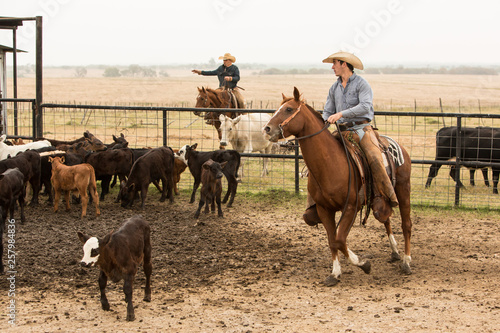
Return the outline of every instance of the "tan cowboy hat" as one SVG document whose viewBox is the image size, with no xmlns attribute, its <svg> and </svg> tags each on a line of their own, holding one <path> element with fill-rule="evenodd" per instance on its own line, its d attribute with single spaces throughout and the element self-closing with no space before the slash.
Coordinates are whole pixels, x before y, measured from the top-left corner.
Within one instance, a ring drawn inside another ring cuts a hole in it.
<svg viewBox="0 0 500 333">
<path fill-rule="evenodd" d="M 236 60 L 236 58 L 229 53 L 225 53 L 224 55 L 219 57 L 218 59 L 221 60 L 221 59 L 224 60 L 230 60 L 234 63 Z"/>
<path fill-rule="evenodd" d="M 333 60 L 340 60 L 346 62 L 350 64 L 355 68 L 362 70 L 363 70 L 364 67 L 360 59 L 352 53 L 340 51 L 340 52 L 335 53 L 326 58 L 321 62 L 326 63 L 333 63 Z"/>
</svg>

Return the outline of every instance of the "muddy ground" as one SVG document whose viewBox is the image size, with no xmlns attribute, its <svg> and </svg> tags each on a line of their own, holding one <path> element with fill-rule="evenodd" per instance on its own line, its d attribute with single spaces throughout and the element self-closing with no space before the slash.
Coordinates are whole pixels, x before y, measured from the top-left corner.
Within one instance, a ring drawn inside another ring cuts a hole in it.
<svg viewBox="0 0 500 333">
<path fill-rule="evenodd" d="M 109 196 L 101 205 L 102 216 L 95 218 L 93 207 L 89 208 L 89 217 L 81 221 L 79 207 L 73 204 L 71 212 L 54 213 L 43 198 L 40 207 L 27 209 L 27 222 L 23 225 L 17 222 L 15 231 L 16 253 L 15 296 L 9 297 L 8 274 L 0 278 L 0 331 L 27 332 L 288 332 L 500 332 L 500 258 L 499 221 L 495 214 L 477 214 L 454 212 L 425 211 L 413 212 L 412 276 L 401 275 L 397 264 L 388 262 L 390 250 L 383 226 L 371 218 L 365 228 L 355 224 L 349 237 L 350 248 L 359 254 L 372 259 L 372 273 L 367 275 L 343 259 L 341 263 L 343 271 L 341 284 L 327 288 L 321 284 L 332 269 L 324 228 L 308 227 L 301 219 L 303 201 L 284 199 L 257 199 L 237 195 L 233 209 L 224 207 L 225 218 L 202 215 L 198 221 L 192 217 L 197 206 L 188 203 L 189 193 L 185 192 L 172 203 L 159 203 L 157 193 L 150 193 L 145 210 L 124 210 Z M 75 232 L 81 230 L 100 237 L 119 227 L 124 219 L 140 212 L 151 225 L 153 250 L 152 302 L 143 302 L 144 274 L 140 268 L 134 287 L 135 322 L 125 322 L 126 309 L 121 284 L 109 283 L 107 291 L 112 311 L 101 311 L 97 284 L 98 268 L 84 269 L 79 264 L 83 251 Z M 397 213 L 392 223 L 400 249 L 404 246 Z M 16 307 L 15 326 L 8 322 L 8 306 L 13 299 Z"/>
</svg>

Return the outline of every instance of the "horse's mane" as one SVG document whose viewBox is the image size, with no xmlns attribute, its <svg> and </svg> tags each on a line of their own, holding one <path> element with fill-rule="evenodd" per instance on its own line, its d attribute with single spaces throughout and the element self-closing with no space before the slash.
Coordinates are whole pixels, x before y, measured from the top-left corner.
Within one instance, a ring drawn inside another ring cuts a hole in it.
<svg viewBox="0 0 500 333">
<path fill-rule="evenodd" d="M 305 103 L 304 103 L 307 108 L 319 119 L 324 123 L 324 120 L 321 113 L 317 111 L 309 105 Z"/>
<path fill-rule="evenodd" d="M 227 101 L 227 97 L 229 97 L 229 95 L 223 94 L 224 90 L 219 89 L 215 89 L 209 88 L 208 87 L 204 89 L 209 93 L 212 93 L 217 98 L 220 103 L 223 103 Z"/>
</svg>

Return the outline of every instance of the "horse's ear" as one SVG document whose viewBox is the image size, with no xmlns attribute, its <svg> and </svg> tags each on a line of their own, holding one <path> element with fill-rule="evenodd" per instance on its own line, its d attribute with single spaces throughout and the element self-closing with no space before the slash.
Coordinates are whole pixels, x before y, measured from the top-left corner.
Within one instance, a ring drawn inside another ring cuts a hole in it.
<svg viewBox="0 0 500 333">
<path fill-rule="evenodd" d="M 206 93 L 206 91 L 205 87 L 202 87 L 202 92 L 205 93 Z"/>
<path fill-rule="evenodd" d="M 226 116 L 224 114 L 220 114 L 219 116 L 219 120 L 221 123 L 225 122 Z"/>
<path fill-rule="evenodd" d="M 287 99 L 287 98 L 282 92 L 282 95 L 283 101 Z"/>
<path fill-rule="evenodd" d="M 241 119 L 241 115 L 233 119 L 233 125 L 237 124 Z"/>
<path fill-rule="evenodd" d="M 300 93 L 298 89 L 296 88 L 298 87 L 294 87 L 294 91 L 293 93 L 294 99 L 296 102 L 300 102 Z"/>
</svg>

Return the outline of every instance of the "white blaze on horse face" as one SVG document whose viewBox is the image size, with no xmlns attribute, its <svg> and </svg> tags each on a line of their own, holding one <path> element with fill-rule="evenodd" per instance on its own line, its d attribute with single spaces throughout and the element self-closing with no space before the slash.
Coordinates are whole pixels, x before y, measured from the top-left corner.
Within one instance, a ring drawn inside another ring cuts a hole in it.
<svg viewBox="0 0 500 333">
<path fill-rule="evenodd" d="M 84 256 L 81 261 L 83 263 L 88 266 L 88 265 L 92 265 L 93 266 L 97 261 L 99 257 L 99 255 L 92 257 L 92 250 L 96 250 L 99 249 L 99 243 L 97 238 L 95 237 L 90 237 L 83 246 Z"/>
<path fill-rule="evenodd" d="M 271 120 L 278 114 L 279 114 L 281 110 L 284 106 L 284 104 L 280 106 L 277 111 L 274 111 L 276 112 L 272 115 Z"/>
</svg>

